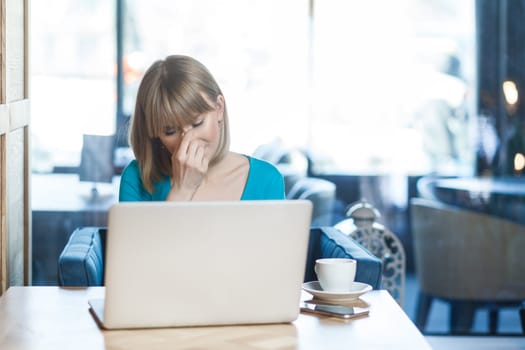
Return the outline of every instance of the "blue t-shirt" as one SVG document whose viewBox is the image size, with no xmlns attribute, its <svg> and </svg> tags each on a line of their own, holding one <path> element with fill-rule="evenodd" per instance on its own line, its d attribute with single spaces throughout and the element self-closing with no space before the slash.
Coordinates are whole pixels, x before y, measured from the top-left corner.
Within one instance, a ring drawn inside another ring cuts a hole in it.
<svg viewBox="0 0 525 350">
<path fill-rule="evenodd" d="M 284 185 L 284 181 L 282 176 L 275 166 L 268 162 L 247 156 L 249 163 L 249 171 L 245 186 L 240 200 L 262 200 L 285 199 Z M 121 176 L 119 194 L 119 201 L 165 201 L 171 188 L 170 178 L 167 176 L 161 181 L 153 183 L 154 191 L 151 195 L 143 186 L 137 161 L 133 159 L 124 170 Z"/>
</svg>

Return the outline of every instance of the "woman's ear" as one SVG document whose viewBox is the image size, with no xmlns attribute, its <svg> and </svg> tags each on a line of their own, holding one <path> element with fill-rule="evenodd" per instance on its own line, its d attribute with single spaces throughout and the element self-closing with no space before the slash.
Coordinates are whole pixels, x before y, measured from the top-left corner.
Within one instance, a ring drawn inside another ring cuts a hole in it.
<svg viewBox="0 0 525 350">
<path fill-rule="evenodd" d="M 225 101 L 223 96 L 222 95 L 218 95 L 217 100 L 216 102 L 218 111 L 219 111 L 218 119 L 221 123 L 223 120 L 224 113 L 225 107 Z"/>
</svg>

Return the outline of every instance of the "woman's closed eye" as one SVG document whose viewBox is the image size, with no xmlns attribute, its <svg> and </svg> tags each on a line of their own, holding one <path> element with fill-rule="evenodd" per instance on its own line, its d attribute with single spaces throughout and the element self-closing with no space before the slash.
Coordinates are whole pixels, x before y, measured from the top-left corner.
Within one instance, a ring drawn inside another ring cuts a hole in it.
<svg viewBox="0 0 525 350">
<path fill-rule="evenodd" d="M 169 136 L 173 135 L 177 133 L 177 130 L 174 128 L 169 128 L 164 130 L 164 134 L 165 136 Z"/>
<path fill-rule="evenodd" d="M 165 136 L 171 136 L 176 134 L 180 132 L 179 131 L 177 128 L 173 127 L 167 127 L 163 132 Z M 204 119 L 200 119 L 191 124 L 191 128 L 196 128 L 204 124 Z M 186 128 L 183 128 L 183 133 L 188 131 L 190 129 Z"/>
<path fill-rule="evenodd" d="M 202 125 L 204 121 L 202 118 L 201 120 L 199 120 L 192 124 L 193 129 L 194 128 Z"/>
</svg>

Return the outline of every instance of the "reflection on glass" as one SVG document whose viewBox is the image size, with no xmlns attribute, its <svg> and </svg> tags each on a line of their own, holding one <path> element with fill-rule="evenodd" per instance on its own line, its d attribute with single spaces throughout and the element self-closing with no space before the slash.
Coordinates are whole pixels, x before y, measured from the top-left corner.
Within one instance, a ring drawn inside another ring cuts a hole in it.
<svg viewBox="0 0 525 350">
<path fill-rule="evenodd" d="M 513 105 L 517 103 L 518 101 L 518 91 L 516 85 L 513 81 L 505 81 L 503 84 L 503 88 L 504 96 L 506 101 L 509 105 Z"/>
<path fill-rule="evenodd" d="M 514 157 L 514 168 L 516 172 L 521 174 L 522 173 L 524 168 L 525 168 L 525 156 L 521 153 L 516 153 Z"/>
</svg>

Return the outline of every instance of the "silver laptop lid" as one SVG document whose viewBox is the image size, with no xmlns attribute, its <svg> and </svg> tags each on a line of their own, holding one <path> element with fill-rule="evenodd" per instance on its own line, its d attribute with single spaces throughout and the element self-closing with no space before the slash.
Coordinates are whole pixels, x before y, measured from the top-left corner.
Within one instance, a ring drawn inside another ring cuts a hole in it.
<svg viewBox="0 0 525 350">
<path fill-rule="evenodd" d="M 107 242 L 105 277 L 106 293 L 104 316 L 104 327 L 109 328 L 162 327 L 179 326 L 289 322 L 297 318 L 305 265 L 312 208 L 311 202 L 299 200 L 283 201 L 187 202 L 182 203 L 164 202 L 117 203 L 110 209 Z"/>
</svg>

